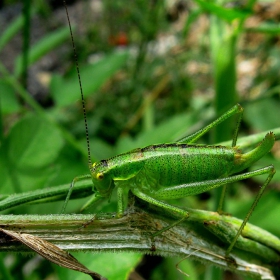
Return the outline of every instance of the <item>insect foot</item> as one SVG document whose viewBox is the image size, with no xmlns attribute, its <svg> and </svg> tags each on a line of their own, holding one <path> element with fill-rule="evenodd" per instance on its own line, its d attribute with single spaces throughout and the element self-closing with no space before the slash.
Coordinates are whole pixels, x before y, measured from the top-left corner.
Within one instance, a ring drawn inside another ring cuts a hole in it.
<svg viewBox="0 0 280 280">
<path fill-rule="evenodd" d="M 155 252 L 156 250 L 155 242 L 153 237 L 152 236 L 152 241 L 150 249 L 151 252 Z"/>
<path fill-rule="evenodd" d="M 229 267 L 231 267 L 236 268 L 237 266 L 237 264 L 234 258 L 230 256 L 227 256 L 226 254 L 225 259 Z"/>
<path fill-rule="evenodd" d="M 152 243 L 150 250 L 151 251 L 153 252 L 156 251 L 155 241 L 155 237 L 172 228 L 183 221 L 189 217 L 189 213 L 187 213 L 186 216 L 175 222 L 171 224 L 170 225 L 163 228 L 155 233 L 151 235 L 151 245 Z"/>
</svg>

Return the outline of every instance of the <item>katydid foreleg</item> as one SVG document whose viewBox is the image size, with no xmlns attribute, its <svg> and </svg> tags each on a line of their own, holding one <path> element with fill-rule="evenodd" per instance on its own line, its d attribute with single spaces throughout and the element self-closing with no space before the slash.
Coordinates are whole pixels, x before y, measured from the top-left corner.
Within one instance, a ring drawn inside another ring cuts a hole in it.
<svg viewBox="0 0 280 280">
<path fill-rule="evenodd" d="M 68 202 L 72 193 L 75 183 L 81 180 L 88 179 L 86 178 L 91 178 L 91 175 L 89 174 L 85 174 L 87 175 L 84 175 L 77 177 L 73 179 L 69 188 L 66 199 L 65 200 L 61 210 L 61 214 L 63 214 L 64 213 Z M 97 200 L 96 198 L 95 202 Z M 93 203 L 93 201 L 90 202 Z"/>
</svg>

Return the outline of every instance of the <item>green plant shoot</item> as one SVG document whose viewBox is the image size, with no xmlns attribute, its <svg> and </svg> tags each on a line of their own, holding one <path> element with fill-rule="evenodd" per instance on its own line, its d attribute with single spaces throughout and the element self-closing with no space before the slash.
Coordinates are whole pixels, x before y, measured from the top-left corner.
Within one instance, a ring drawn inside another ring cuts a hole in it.
<svg viewBox="0 0 280 280">
<path fill-rule="evenodd" d="M 74 178 L 61 212 L 64 212 L 71 195 L 75 182 L 85 178 L 92 178 L 94 197 L 84 206 L 84 210 L 99 199 L 109 199 L 114 188 L 117 188 L 117 218 L 122 217 L 124 214 L 128 191 L 143 200 L 174 213 L 180 217 L 178 221 L 152 235 L 153 238 L 189 217 L 189 212 L 181 208 L 169 204 L 164 200 L 176 199 L 192 195 L 196 195 L 227 184 L 260 175 L 267 174 L 267 178 L 258 193 L 241 226 L 226 252 L 226 257 L 229 255 L 242 231 L 248 221 L 264 191 L 276 171 L 272 165 L 251 172 L 243 173 L 241 172 L 257 161 L 270 151 L 274 144 L 275 138 L 272 132 L 268 133 L 263 140 L 256 148 L 246 153 L 242 153 L 236 144 L 238 132 L 242 116 L 243 108 L 238 104 L 233 107 L 220 117 L 204 128 L 189 136 L 185 137 L 174 143 L 152 145 L 144 148 L 139 148 L 96 163 L 91 164 L 88 131 L 82 86 L 81 93 L 85 122 L 90 174 Z M 193 144 L 206 133 L 213 128 L 235 114 L 239 115 L 231 147 L 221 146 L 212 146 Z M 76 63 L 80 86 L 81 84 L 77 59 Z M 73 36 L 71 32 L 73 46 L 75 51 Z M 69 26 L 71 31 L 70 21 L 68 17 Z"/>
</svg>

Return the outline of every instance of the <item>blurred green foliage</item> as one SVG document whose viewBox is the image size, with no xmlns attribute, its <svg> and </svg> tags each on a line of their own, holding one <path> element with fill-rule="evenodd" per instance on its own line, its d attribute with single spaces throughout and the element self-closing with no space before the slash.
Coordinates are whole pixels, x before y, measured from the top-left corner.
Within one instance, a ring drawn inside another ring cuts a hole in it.
<svg viewBox="0 0 280 280">
<path fill-rule="evenodd" d="M 265 18 L 265 12 L 255 7 L 266 7 L 273 10 L 273 2 L 249 1 L 245 4 L 225 1 L 179 1 L 180 5 L 169 7 L 162 1 L 139 0 L 126 2 L 122 0 L 112 1 L 108 0 L 90 10 L 90 3 L 83 2 L 71 7 L 70 18 L 81 8 L 88 13 L 84 17 L 73 20 L 74 37 L 79 58 L 80 70 L 86 101 L 91 149 L 93 160 L 100 160 L 135 148 L 157 143 L 173 142 L 203 126 L 215 115 L 213 108 L 218 102 L 214 90 L 217 84 L 222 84 L 220 100 L 225 100 L 230 91 L 237 92 L 235 99 L 246 108 L 240 135 L 280 127 L 279 114 L 280 103 L 279 94 L 279 67 L 280 63 L 279 34 L 279 17 Z M 48 95 L 42 98 L 40 107 L 35 107 L 25 95 L 26 91 L 17 79 L 23 71 L 21 61 L 22 54 L 18 53 L 13 62 L 13 69 L 6 70 L 3 56 L 0 63 L 1 133 L 0 161 L 1 195 L 28 191 L 68 183 L 76 176 L 88 173 L 85 141 L 84 122 L 79 101 L 80 95 L 68 31 L 65 25 L 59 27 L 51 8 L 44 5 L 32 10 L 33 17 L 43 14 L 51 21 L 50 28 L 29 50 L 29 67 L 56 50 L 65 66 L 47 72 Z M 16 272 L 19 279 L 41 279 L 59 270 L 57 278 L 84 277 L 47 264 L 49 273 L 44 272 L 45 261 L 18 256 L 7 256 L 1 254 L 2 261 L 12 260 L 5 271 L 9 277 Z M 251 221 L 279 236 L 280 231 L 276 221 L 280 215 L 279 176 L 277 172 L 270 189 L 259 203 Z M 232 215 L 242 218 L 246 214 L 261 179 L 257 178 L 229 189 L 225 207 Z M 105 264 L 105 269 L 98 267 L 101 274 L 109 267 L 115 267 L 112 279 L 124 279 L 140 262 L 139 256 L 124 255 L 110 255 L 85 255 L 84 263 L 94 270 L 88 262 Z M 20 15 L 11 21 L 0 37 L 0 56 L 5 54 L 13 39 L 20 31 L 25 21 Z M 177 273 L 172 260 L 166 259 L 159 266 L 151 268 L 150 279 L 179 279 L 187 278 Z M 44 214 L 58 213 L 62 203 L 55 202 L 50 208 L 48 204 L 20 207 L 8 212 L 13 214 L 32 213 Z M 213 209 L 214 199 L 202 196 L 183 199 L 183 203 L 192 207 Z M 182 265 L 192 279 L 204 279 L 205 267 L 187 260 Z M 274 163 L 276 171 L 280 170 L 278 142 L 273 152 L 258 162 L 252 169 Z M 213 17 L 216 25 L 216 40 L 224 37 L 235 36 L 229 44 L 210 40 L 210 30 L 213 26 Z M 231 61 L 231 74 L 215 77 L 227 59 Z M 39 267 L 28 274 L 21 269 L 25 262 L 30 265 L 33 260 L 39 263 Z M 115 211 L 116 204 L 113 197 L 111 204 L 98 205 L 96 211 Z M 69 212 L 77 211 L 83 202 L 79 200 L 70 203 Z M 132 261 L 120 276 L 117 271 L 128 261 Z M 212 136 L 204 139 L 204 143 L 211 143 Z M 214 60 L 215 55 L 221 60 Z"/>
</svg>

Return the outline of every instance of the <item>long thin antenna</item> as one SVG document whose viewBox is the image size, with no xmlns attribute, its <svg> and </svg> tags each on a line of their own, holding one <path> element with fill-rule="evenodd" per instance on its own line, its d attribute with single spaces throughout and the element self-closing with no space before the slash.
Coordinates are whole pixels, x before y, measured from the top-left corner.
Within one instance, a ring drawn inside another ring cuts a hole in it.
<svg viewBox="0 0 280 280">
<path fill-rule="evenodd" d="M 90 145 L 88 127 L 87 118 L 85 106 L 84 94 L 83 93 L 81 79 L 80 74 L 78 61 L 76 49 L 75 45 L 74 40 L 72 29 L 70 22 L 70 20 L 67 5 L 65 0 L 63 0 L 63 2 L 67 17 L 69 29 L 70 31 L 72 44 L 75 61 L 77 74 L 78 74 L 78 78 L 79 82 L 81 97 L 83 112 L 85 128 L 86 137 L 87 147 L 88 157 L 88 161 L 89 169 L 92 170 L 92 163 L 91 158 Z"/>
</svg>

